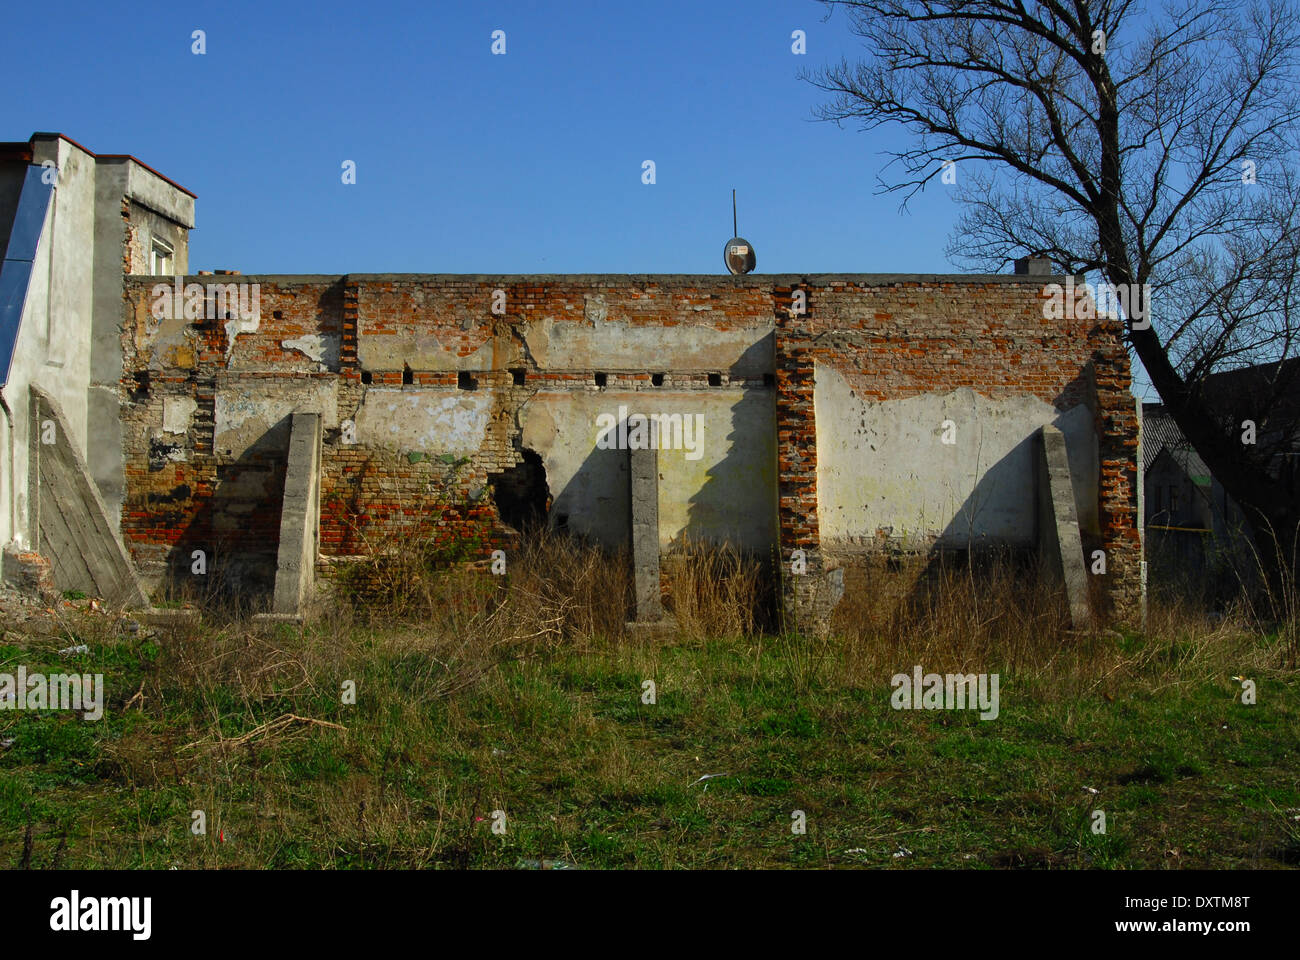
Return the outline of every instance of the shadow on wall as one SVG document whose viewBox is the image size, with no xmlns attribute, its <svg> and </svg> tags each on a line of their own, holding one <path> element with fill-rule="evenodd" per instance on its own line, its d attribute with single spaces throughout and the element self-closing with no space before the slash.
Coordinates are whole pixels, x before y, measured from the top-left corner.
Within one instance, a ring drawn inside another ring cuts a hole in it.
<svg viewBox="0 0 1300 960">
<path fill-rule="evenodd" d="M 235 603 L 248 612 L 269 611 L 274 590 L 291 418 L 285 415 L 234 460 L 217 464 L 214 494 L 193 511 L 176 514 L 189 520 L 167 556 L 168 575 L 161 586 L 166 598 L 199 598 L 205 603 Z M 165 469 L 168 462 L 151 459 L 150 469 Z M 150 495 L 153 510 L 167 495 Z M 198 573 L 195 566 L 201 563 L 206 572 Z"/>
<path fill-rule="evenodd" d="M 978 480 L 940 534 L 936 547 L 973 553 L 1010 549 L 1014 552 L 1037 548 L 1037 495 L 1038 431 L 1035 427 L 987 470 L 977 462 Z M 1055 415 L 1050 422 L 1065 434 L 1076 512 L 1085 544 L 1098 539 L 1096 492 L 1098 488 L 1099 471 L 1095 417 L 1095 396 L 1091 363 L 1079 372 L 1054 398 Z M 1093 496 L 1095 502 L 1081 503 L 1079 497 Z"/>
<path fill-rule="evenodd" d="M 673 546 L 684 539 L 697 543 L 730 543 L 737 548 L 765 554 L 776 540 L 775 387 L 755 385 L 743 387 L 657 393 L 649 389 L 628 395 L 626 416 L 614 422 L 608 449 L 593 444 L 561 491 L 555 494 L 549 515 L 549 526 L 614 550 L 631 543 L 628 450 L 638 431 L 637 415 L 666 414 L 678 418 L 662 431 L 660 422 L 642 432 L 658 437 L 660 486 L 659 509 L 661 531 L 670 531 Z M 731 367 L 731 375 L 754 377 L 771 355 L 771 343 L 762 341 L 750 347 Z M 703 417 L 702 440 L 695 426 L 687 430 L 686 418 Z"/>
<path fill-rule="evenodd" d="M 684 538 L 693 543 L 727 543 L 740 550 L 755 554 L 766 564 L 777 549 L 776 403 L 775 385 L 745 386 L 729 411 L 730 416 L 725 431 L 714 429 L 705 442 L 723 444 L 726 454 L 707 468 L 703 484 L 689 497 L 686 526 L 673 540 L 675 545 Z M 748 348 L 730 369 L 731 376 L 753 375 L 754 370 L 767 370 L 771 362 L 773 336 L 769 336 Z M 704 459 L 711 460 L 708 448 Z"/>
<path fill-rule="evenodd" d="M 1035 593 L 1039 583 L 1064 593 L 1058 576 L 1044 575 L 1040 546 L 1038 468 L 1039 449 L 1036 429 L 980 475 L 978 481 L 928 551 L 926 563 L 908 595 L 909 604 L 925 606 L 933 586 L 943 570 L 989 569 L 1007 563 L 1019 571 L 1027 596 Z M 1078 407 L 1057 415 L 1052 422 L 1058 427 L 1073 426 L 1075 443 L 1085 442 L 1081 422 L 1087 407 Z M 1100 545 L 1099 534 L 1080 525 L 1085 567 L 1093 549 Z M 1088 585 L 1092 609 L 1101 610 L 1100 578 L 1090 576 Z M 1072 449 L 1070 459 L 1071 473 L 1089 459 Z M 1076 518 L 1086 515 L 1078 508 L 1079 478 L 1073 478 Z M 1095 489 L 1095 480 L 1084 479 L 1083 490 Z"/>
<path fill-rule="evenodd" d="M 548 517 L 548 526 L 583 541 L 595 543 L 609 550 L 615 550 L 631 544 L 628 450 L 593 447 L 561 491 L 554 496 Z M 628 426 L 625 419 L 616 426 L 621 436 Z"/>
</svg>

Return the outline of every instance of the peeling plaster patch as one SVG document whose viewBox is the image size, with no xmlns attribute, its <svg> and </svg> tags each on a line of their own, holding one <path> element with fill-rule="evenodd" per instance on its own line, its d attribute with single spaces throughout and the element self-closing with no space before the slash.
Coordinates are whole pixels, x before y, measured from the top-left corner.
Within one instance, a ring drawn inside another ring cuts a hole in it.
<svg viewBox="0 0 1300 960">
<path fill-rule="evenodd" d="M 434 455 L 445 453 L 468 455 L 478 452 L 484 441 L 490 420 L 493 401 L 490 391 L 476 391 L 470 396 L 449 395 L 444 391 L 370 389 L 367 393 L 356 417 L 358 443 L 379 446 L 398 451 L 421 450 Z"/>
<path fill-rule="evenodd" d="M 242 456 L 249 448 L 260 441 L 287 448 L 290 413 L 296 412 L 314 412 L 322 414 L 322 426 L 327 429 L 337 426 L 337 382 L 332 379 L 312 381 L 288 381 L 266 386 L 258 393 L 251 393 L 237 382 L 219 387 L 215 403 L 215 447 L 219 455 Z M 269 436 L 273 429 L 284 435 Z"/>
<path fill-rule="evenodd" d="M 428 333 L 399 337 L 382 336 L 366 337 L 363 330 L 357 346 L 360 365 L 367 370 L 380 371 L 398 371 L 407 363 L 412 369 L 445 371 L 462 370 L 478 371 L 492 369 L 493 343 L 489 340 L 468 355 L 460 356 L 458 344 L 443 345 L 435 334 Z"/>
<path fill-rule="evenodd" d="M 188 368 L 194 368 L 194 351 L 195 339 L 192 327 L 183 319 L 170 319 L 156 320 L 150 316 L 145 330 L 136 339 L 136 348 L 149 357 L 149 369 L 161 370 L 173 365 Z"/>
<path fill-rule="evenodd" d="M 538 403 L 529 405 L 523 418 L 522 441 L 523 446 L 538 451 L 544 456 L 549 455 L 559 435 L 559 428 L 552 405 L 544 400 Z"/>
<path fill-rule="evenodd" d="M 544 317 L 539 321 L 534 321 L 515 328 L 518 336 L 522 343 L 525 356 L 530 359 L 540 368 L 545 369 L 548 364 L 548 349 L 551 333 L 555 325 L 553 317 Z"/>
<path fill-rule="evenodd" d="M 607 317 L 608 309 L 606 299 L 603 294 L 586 294 L 585 298 L 585 318 L 588 322 L 595 323 L 603 322 Z"/>
<path fill-rule="evenodd" d="M 295 339 L 288 339 L 281 341 L 281 346 L 286 349 L 296 350 L 304 354 L 310 359 L 319 363 L 324 363 L 328 366 L 337 365 L 339 353 L 339 338 L 334 336 L 317 334 L 309 334 Z"/>
<path fill-rule="evenodd" d="M 226 359 L 229 360 L 234 348 L 236 339 L 239 333 L 249 333 L 257 331 L 260 325 L 260 308 L 251 318 L 245 319 L 235 316 L 228 320 L 225 325 L 227 340 Z"/>
<path fill-rule="evenodd" d="M 590 327 L 559 323 L 546 332 L 546 341 L 540 348 L 535 329 L 529 331 L 529 344 L 540 365 L 545 365 L 544 357 L 548 354 L 563 358 L 563 364 L 569 368 L 612 369 L 642 369 L 652 356 L 663 369 L 684 368 L 722 369 L 732 376 L 755 376 L 773 370 L 773 334 L 771 325 L 752 325 L 724 331 L 707 325 L 657 326 L 640 326 L 616 320 L 607 320 Z"/>
<path fill-rule="evenodd" d="M 197 403 L 192 397 L 166 397 L 163 403 L 163 431 L 172 434 L 184 434 L 188 431 L 192 417 L 197 408 Z"/>
</svg>

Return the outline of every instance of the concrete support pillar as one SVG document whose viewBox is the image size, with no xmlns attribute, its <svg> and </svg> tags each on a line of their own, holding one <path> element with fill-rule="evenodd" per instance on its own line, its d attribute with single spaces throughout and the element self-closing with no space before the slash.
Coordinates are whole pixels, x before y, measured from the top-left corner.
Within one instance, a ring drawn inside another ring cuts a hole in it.
<svg viewBox="0 0 1300 960">
<path fill-rule="evenodd" d="M 312 598 L 315 562 L 318 550 L 321 417 L 315 413 L 293 413 L 291 421 L 291 432 L 286 473 L 272 614 L 282 617 L 302 618 Z"/>
<path fill-rule="evenodd" d="M 1089 598 L 1088 570 L 1085 562 L 1064 434 L 1055 426 L 1045 425 L 1039 430 L 1037 463 L 1038 541 L 1041 568 L 1051 580 L 1064 583 L 1073 627 L 1085 629 L 1092 625 L 1092 613 Z"/>
<path fill-rule="evenodd" d="M 661 621 L 664 614 L 661 599 L 660 584 L 657 449 L 629 449 L 630 502 L 633 569 L 635 588 L 634 621 L 640 623 Z"/>
</svg>

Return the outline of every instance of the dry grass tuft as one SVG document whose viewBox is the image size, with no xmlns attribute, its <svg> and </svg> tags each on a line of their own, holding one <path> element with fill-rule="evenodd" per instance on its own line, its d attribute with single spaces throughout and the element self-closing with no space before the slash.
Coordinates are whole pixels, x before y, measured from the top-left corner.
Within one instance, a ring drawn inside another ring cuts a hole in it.
<svg viewBox="0 0 1300 960">
<path fill-rule="evenodd" d="M 682 638 L 701 641 L 713 638 L 738 638 L 752 635 L 761 628 L 770 588 L 759 560 L 728 545 L 717 546 L 683 539 L 665 559 L 664 568 L 671 591 L 668 606 L 675 618 Z"/>
</svg>

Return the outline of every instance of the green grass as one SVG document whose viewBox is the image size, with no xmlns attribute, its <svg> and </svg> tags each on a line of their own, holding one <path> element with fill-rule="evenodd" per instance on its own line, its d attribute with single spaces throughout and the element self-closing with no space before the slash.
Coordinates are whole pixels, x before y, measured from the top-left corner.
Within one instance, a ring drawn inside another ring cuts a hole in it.
<svg viewBox="0 0 1300 960">
<path fill-rule="evenodd" d="M 487 662 L 418 633 L 329 626 L 257 637 L 237 631 L 141 638 L 89 636 L 90 654 L 69 660 L 51 644 L 11 642 L 0 648 L 0 670 L 104 672 L 107 712 L 98 724 L 60 713 L 0 712 L 0 787 L 0 868 L 21 866 L 29 828 L 32 867 L 508 868 L 523 860 L 563 861 L 590 868 L 1200 868 L 1279 867 L 1300 863 L 1295 745 L 1300 739 L 1300 680 L 1283 670 L 1257 671 L 1258 705 L 1244 706 L 1228 671 L 1207 670 L 1188 643 L 1127 636 L 1099 641 L 1102 659 L 1164 644 L 1139 666 L 1102 684 L 1001 669 L 1001 716 L 984 723 L 973 713 L 891 710 L 889 670 L 863 671 L 845 644 L 792 637 L 646 645 L 594 643 L 517 651 Z M 287 713 L 347 728 L 294 721 L 243 743 L 230 743 Z M 356 706 L 339 702 L 343 681 L 356 681 Z M 1091 832 L 1093 810 L 1106 812 L 1107 833 Z M 656 681 L 657 703 L 641 702 L 645 679 Z M 206 813 L 207 834 L 190 832 L 195 810 Z M 793 811 L 804 811 L 807 834 L 791 833 Z M 505 812 L 506 833 L 492 833 L 494 811 Z"/>
</svg>

